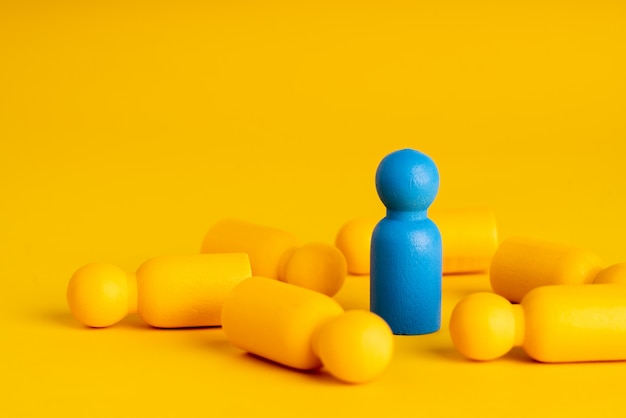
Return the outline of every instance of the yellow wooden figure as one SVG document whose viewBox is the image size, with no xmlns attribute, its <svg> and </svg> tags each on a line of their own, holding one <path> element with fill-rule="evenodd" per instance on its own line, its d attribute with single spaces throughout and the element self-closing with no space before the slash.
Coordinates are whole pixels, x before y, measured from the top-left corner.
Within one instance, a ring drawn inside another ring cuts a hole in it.
<svg viewBox="0 0 626 418">
<path fill-rule="evenodd" d="M 433 211 L 431 217 L 439 229 L 441 234 L 443 247 L 443 274 L 451 274 L 482 272 L 487 271 L 489 264 L 498 244 L 495 216 L 492 210 L 484 208 L 458 208 Z M 336 237 L 335 245 L 345 256 L 349 272 L 356 275 L 366 275 L 370 273 L 370 246 L 372 233 L 379 219 L 375 218 L 356 218 L 343 225 Z"/>
<path fill-rule="evenodd" d="M 593 281 L 594 284 L 607 284 L 611 283 L 616 284 L 626 284 L 626 263 L 619 263 L 610 266 L 600 271 L 595 277 Z"/>
<path fill-rule="evenodd" d="M 226 299 L 222 314 L 223 331 L 230 342 L 241 349 L 296 369 L 308 370 L 324 367 L 335 377 L 345 382 L 358 383 L 370 381 L 380 374 L 390 362 L 393 351 L 393 338 L 389 326 L 378 316 L 368 311 L 356 310 L 345 312 L 335 300 L 318 292 L 263 277 L 252 277 L 238 284 Z"/>
<path fill-rule="evenodd" d="M 203 253 L 243 252 L 249 255 L 253 275 L 277 279 L 292 284 L 320 292 L 330 296 L 335 295 L 343 286 L 347 272 L 346 262 L 342 253 L 333 246 L 322 243 L 310 243 L 299 247 L 297 238 L 291 234 L 279 229 L 263 226 L 235 219 L 225 219 L 216 223 L 206 234 L 201 249 Z"/>
<path fill-rule="evenodd" d="M 539 286 L 550 285 L 575 284 L 610 283 L 626 282 L 626 264 L 620 264 L 604 269 L 602 261 L 596 254 L 575 246 L 520 237 L 513 237 L 502 242 L 493 257 L 490 270 L 490 280 L 493 291 L 513 302 L 519 302 L 531 290 Z"/>
<path fill-rule="evenodd" d="M 130 313 L 138 313 L 145 322 L 156 327 L 167 328 L 213 326 L 221 326 L 221 310 L 226 296 L 237 283 L 252 275 L 247 254 L 240 254 L 203 254 L 157 257 L 144 262 L 135 273 L 128 273 L 113 265 L 106 263 L 91 263 L 77 270 L 70 280 L 67 291 L 67 300 L 71 313 L 81 322 L 90 327 L 105 327 L 115 324 Z"/>
<path fill-rule="evenodd" d="M 598 284 L 593 286 L 581 285 L 554 285 L 535 288 L 526 295 L 519 305 L 511 303 L 501 296 L 491 293 L 478 293 L 467 296 L 456 305 L 451 316 L 449 328 L 453 343 L 460 353 L 473 360 L 492 360 L 505 354 L 514 346 L 521 346 L 531 358 L 543 362 L 569 362 L 626 360 L 626 286 L 619 284 Z"/>
</svg>

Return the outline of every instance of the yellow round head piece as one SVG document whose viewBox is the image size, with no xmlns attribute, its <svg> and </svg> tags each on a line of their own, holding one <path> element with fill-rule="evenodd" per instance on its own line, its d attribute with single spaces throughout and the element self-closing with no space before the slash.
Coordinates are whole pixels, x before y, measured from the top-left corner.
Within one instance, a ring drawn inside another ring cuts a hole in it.
<svg viewBox="0 0 626 418">
<path fill-rule="evenodd" d="M 600 271 L 596 276 L 593 283 L 598 284 L 626 284 L 626 261 L 625 263 L 621 263 L 610 266 L 605 269 Z"/>
<path fill-rule="evenodd" d="M 455 306 L 450 319 L 449 329 L 452 341 L 457 350 L 469 359 L 478 360 L 491 360 L 506 354 L 516 343 L 516 331 L 517 321 L 515 309 L 522 307 L 512 305 L 504 298 L 493 293 L 474 293 L 464 298 Z"/>
<path fill-rule="evenodd" d="M 319 292 L 329 296 L 333 296 L 340 290 L 344 283 L 347 273 L 347 269 L 345 257 L 336 247 L 322 243 L 312 243 L 296 248 L 286 255 L 286 261 L 284 265 L 281 269 L 280 280 L 295 285 Z"/>
<path fill-rule="evenodd" d="M 348 271 L 353 274 L 362 275 L 366 275 L 370 273 L 370 250 L 372 233 L 379 219 L 371 218 L 358 218 L 350 221 L 343 225 L 337 235 L 335 243 L 336 247 L 343 253 L 346 259 Z"/>
<path fill-rule="evenodd" d="M 91 327 L 105 327 L 115 324 L 129 313 L 129 289 L 128 276 L 126 272 L 113 265 L 105 263 L 92 263 L 82 267 L 75 272 L 70 281 L 67 290 L 67 300 L 70 310 L 74 317 L 84 324 Z"/>
<path fill-rule="evenodd" d="M 393 336 L 390 328 L 384 320 L 371 312 L 360 310 L 353 310 L 345 313 L 329 321 L 320 328 L 313 341 L 314 350 L 324 366 L 331 374 L 340 380 L 350 383 L 362 383 L 372 380 L 385 370 L 391 360 L 393 353 Z"/>
</svg>

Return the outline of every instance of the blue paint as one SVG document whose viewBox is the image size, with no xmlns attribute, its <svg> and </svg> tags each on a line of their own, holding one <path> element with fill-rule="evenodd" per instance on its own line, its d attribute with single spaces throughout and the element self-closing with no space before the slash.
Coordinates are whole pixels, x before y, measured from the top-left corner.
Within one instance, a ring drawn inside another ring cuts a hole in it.
<svg viewBox="0 0 626 418">
<path fill-rule="evenodd" d="M 370 290 L 370 309 L 388 323 L 394 334 L 411 335 L 427 334 L 439 330 L 441 321 L 442 246 L 440 233 L 437 227 L 427 216 L 427 210 L 436 197 L 439 186 L 438 168 L 429 156 L 415 150 L 405 149 L 388 154 L 379 164 L 376 174 L 376 186 L 379 197 L 387 209 L 387 215 L 379 222 L 374 230 L 371 243 Z"/>
</svg>

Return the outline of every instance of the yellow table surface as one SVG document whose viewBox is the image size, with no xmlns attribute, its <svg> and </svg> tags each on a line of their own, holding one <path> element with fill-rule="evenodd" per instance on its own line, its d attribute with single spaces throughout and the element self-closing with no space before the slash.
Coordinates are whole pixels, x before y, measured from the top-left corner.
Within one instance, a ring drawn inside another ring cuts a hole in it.
<svg viewBox="0 0 626 418">
<path fill-rule="evenodd" d="M 135 315 L 108 329 L 88 330 L 70 316 L 64 290 L 73 271 L 89 261 L 107 261 L 133 271 L 146 258 L 162 254 L 198 252 L 205 230 L 227 215 L 292 231 L 303 241 L 331 242 L 342 224 L 353 217 L 385 214 L 372 183 L 377 164 L 388 152 L 408 146 L 429 154 L 440 168 L 441 184 L 435 208 L 489 206 L 497 212 L 500 239 L 520 235 L 582 245 L 598 253 L 607 264 L 625 261 L 626 166 L 626 8 L 622 1 L 511 1 L 270 2 L 218 1 L 139 2 L 131 1 L 2 1 L 0 11 L 0 417 L 246 416 L 301 417 L 623 416 L 626 362 L 547 365 L 531 361 L 520 348 L 491 363 L 465 361 L 452 347 L 447 327 L 450 311 L 461 296 L 490 287 L 486 275 L 444 276 L 443 328 L 434 335 L 395 338 L 396 352 L 388 371 L 368 385 L 344 385 L 323 372 L 301 373 L 266 362 L 230 346 L 219 329 L 160 330 L 147 327 Z M 350 277 L 337 298 L 347 308 L 368 308 L 368 277 Z"/>
</svg>

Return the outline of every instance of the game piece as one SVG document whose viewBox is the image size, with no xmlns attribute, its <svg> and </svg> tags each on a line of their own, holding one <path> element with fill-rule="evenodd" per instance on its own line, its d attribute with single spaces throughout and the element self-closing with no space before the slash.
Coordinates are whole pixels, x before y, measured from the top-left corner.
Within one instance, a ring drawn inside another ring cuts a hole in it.
<svg viewBox="0 0 626 418">
<path fill-rule="evenodd" d="M 610 266 L 599 272 L 595 277 L 593 281 L 594 284 L 626 284 L 626 263 L 619 263 Z"/>
<path fill-rule="evenodd" d="M 251 271 L 248 256 L 243 254 L 204 254 L 156 257 L 144 262 L 135 273 L 128 273 L 113 265 L 106 263 L 91 263 L 77 270 L 70 280 L 67 291 L 67 299 L 70 310 L 76 319 L 91 327 L 105 327 L 115 324 L 130 313 L 137 313 L 147 323 L 155 327 L 167 328 L 211 326 L 219 326 L 221 311 L 225 297 L 234 286 L 242 280 L 251 276 Z"/>
<path fill-rule="evenodd" d="M 335 240 L 335 245 L 343 254 L 346 260 L 348 272 L 355 275 L 368 275 L 370 272 L 370 260 L 371 236 L 375 227 L 379 220 L 378 218 L 363 217 L 351 220 L 344 224 L 339 231 Z"/>
<path fill-rule="evenodd" d="M 343 286 L 347 272 L 345 257 L 338 249 L 333 246 L 322 243 L 311 243 L 298 247 L 297 239 L 292 235 L 282 230 L 233 219 L 225 219 L 215 224 L 207 233 L 202 244 L 201 253 L 243 252 L 249 255 L 253 275 L 272 278 L 320 292 L 330 296 L 335 295 Z"/>
<path fill-rule="evenodd" d="M 222 314 L 223 332 L 232 344 L 246 351 L 296 369 L 311 370 L 324 366 L 328 372 L 340 380 L 351 383 L 362 383 L 372 380 L 384 370 L 390 362 L 393 351 L 393 340 L 391 330 L 381 318 L 368 311 L 356 310 L 345 312 L 335 300 L 318 292 L 263 277 L 251 277 L 237 285 L 226 299 Z"/>
<path fill-rule="evenodd" d="M 373 232 L 371 245 L 370 302 L 371 311 L 381 316 L 390 326 L 394 334 L 414 335 L 431 333 L 440 329 L 442 290 L 442 247 L 441 236 L 437 227 L 427 216 L 427 210 L 435 198 L 439 187 L 439 176 L 435 163 L 423 153 L 410 149 L 405 149 L 388 154 L 379 164 L 376 174 L 376 188 L 380 198 L 387 209 L 387 215 L 378 223 Z"/>
<path fill-rule="evenodd" d="M 512 304 L 501 296 L 491 293 L 478 293 L 467 296 L 456 305 L 451 316 L 449 329 L 453 344 L 467 358 L 475 360 L 490 360 L 505 355 L 513 346 L 521 346 L 530 357 L 540 362 L 569 362 L 626 360 L 626 286 L 618 284 L 598 284 L 593 286 L 583 285 L 554 285 L 538 287 L 532 290 L 524 297 L 519 305 Z"/>
<path fill-rule="evenodd" d="M 513 302 L 519 302 L 529 291 L 538 286 L 562 284 L 590 284 L 602 269 L 602 262 L 598 256 L 586 250 L 573 246 L 519 237 L 514 237 L 503 241 L 496 251 L 493 257 L 490 270 L 490 280 L 493 291 Z"/>
<path fill-rule="evenodd" d="M 439 229 L 442 238 L 443 252 L 443 274 L 477 273 L 487 271 L 494 253 L 498 245 L 495 215 L 492 210 L 484 208 L 457 208 L 455 209 L 441 209 L 433 212 L 429 215 Z M 349 273 L 357 275 L 366 275 L 370 273 L 370 259 L 371 237 L 378 220 L 374 218 L 359 218 L 346 222 L 337 234 L 335 245 L 345 256 Z"/>
<path fill-rule="evenodd" d="M 431 217 L 439 229 L 442 237 L 443 251 L 443 274 L 474 273 L 485 272 L 489 269 L 490 263 L 498 245 L 497 225 L 494 211 L 487 208 L 453 208 L 434 211 Z"/>
</svg>

